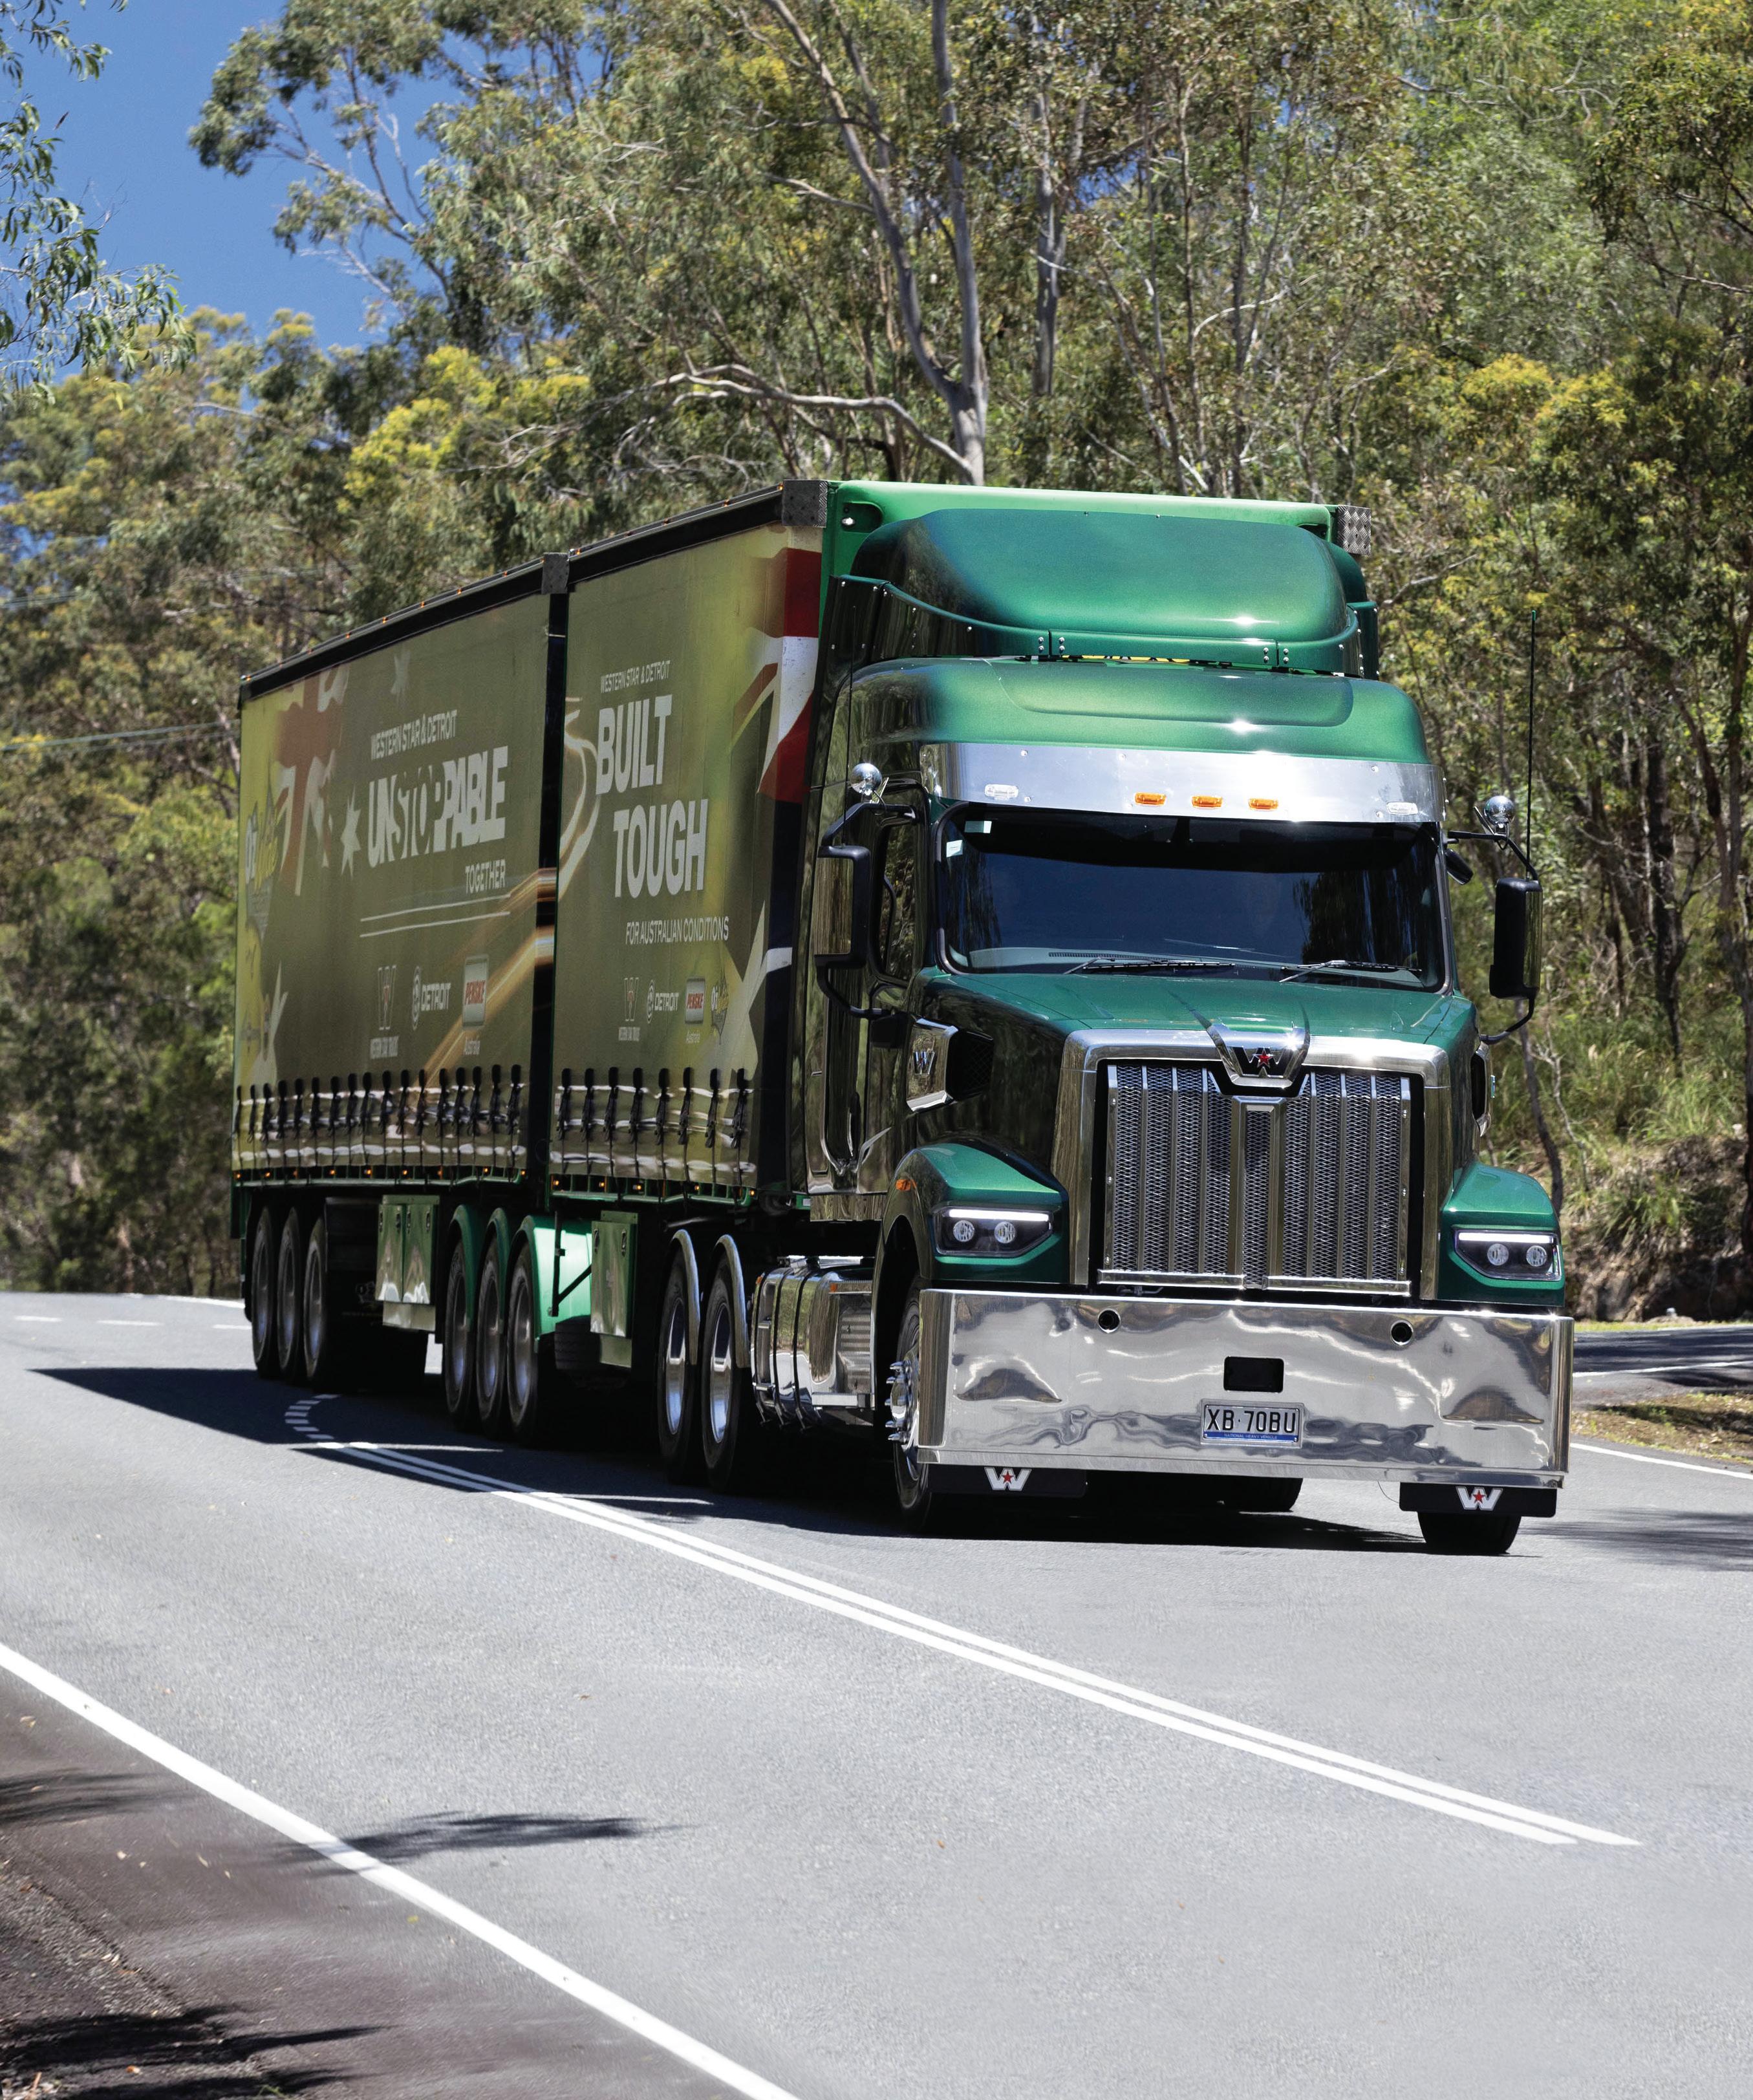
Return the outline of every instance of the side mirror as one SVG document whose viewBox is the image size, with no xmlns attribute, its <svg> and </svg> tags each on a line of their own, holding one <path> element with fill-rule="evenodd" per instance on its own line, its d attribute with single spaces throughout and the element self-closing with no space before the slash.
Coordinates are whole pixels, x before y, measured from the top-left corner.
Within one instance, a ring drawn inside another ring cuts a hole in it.
<svg viewBox="0 0 1753 2100">
<path fill-rule="evenodd" d="M 868 967 L 871 957 L 872 857 L 868 847 L 836 842 L 824 846 L 818 858 L 812 915 L 811 951 L 818 974 L 830 969 Z"/>
<path fill-rule="evenodd" d="M 1541 887 L 1537 880 L 1519 877 L 1504 877 L 1496 883 L 1493 958 L 1488 982 L 1492 996 L 1532 1003 L 1538 993 L 1541 958 Z"/>
</svg>

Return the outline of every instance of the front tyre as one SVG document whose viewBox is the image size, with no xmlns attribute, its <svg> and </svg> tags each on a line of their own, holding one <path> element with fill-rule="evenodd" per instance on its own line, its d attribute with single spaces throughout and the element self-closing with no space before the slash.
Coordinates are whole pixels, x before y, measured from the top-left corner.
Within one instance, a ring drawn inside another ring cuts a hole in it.
<svg viewBox="0 0 1753 2100">
<path fill-rule="evenodd" d="M 679 1484 L 697 1477 L 700 1460 L 699 1412 L 695 1366 L 689 1346 L 688 1270 L 679 1247 L 673 1258 L 660 1308 L 656 1388 L 656 1427 L 659 1453 L 667 1478 Z"/>
<path fill-rule="evenodd" d="M 902 1314 L 886 1397 L 894 1489 L 899 1512 L 904 1528 L 919 1532 L 929 1529 L 937 1519 L 937 1501 L 931 1485 L 929 1464 L 921 1457 L 917 1445 L 920 1388 L 922 1366 L 921 1286 L 916 1277 L 910 1285 Z"/>
<path fill-rule="evenodd" d="M 1494 1511 L 1452 1515 L 1420 1511 L 1418 1519 L 1427 1550 L 1437 1555 L 1480 1557 L 1497 1556 L 1506 1553 L 1517 1535 L 1521 1519 L 1519 1512 Z"/>
<path fill-rule="evenodd" d="M 551 1440 L 559 1407 L 559 1374 L 554 1362 L 552 1341 L 541 1336 L 534 1260 L 528 1244 L 520 1248 L 513 1267 L 507 1318 L 505 1408 L 511 1436 L 521 1445 L 539 1445 Z"/>
<path fill-rule="evenodd" d="M 749 1369 L 736 1363 L 735 1286 L 729 1264 L 721 1264 L 709 1295 L 700 1329 L 700 1447 L 709 1482 L 718 1492 L 745 1493 L 757 1482 L 765 1454 L 763 1432 Z"/>
<path fill-rule="evenodd" d="M 292 1383 L 303 1382 L 302 1308 L 305 1243 L 302 1224 L 296 1210 L 289 1210 L 280 1229 L 275 1272 L 274 1307 L 275 1347 L 279 1376 Z"/>
<path fill-rule="evenodd" d="M 265 1207 L 258 1212 L 252 1231 L 250 1257 L 250 1328 L 253 1359 L 258 1374 L 265 1379 L 277 1380 L 280 1378 L 275 1289 L 276 1246 L 272 1215 Z"/>
</svg>

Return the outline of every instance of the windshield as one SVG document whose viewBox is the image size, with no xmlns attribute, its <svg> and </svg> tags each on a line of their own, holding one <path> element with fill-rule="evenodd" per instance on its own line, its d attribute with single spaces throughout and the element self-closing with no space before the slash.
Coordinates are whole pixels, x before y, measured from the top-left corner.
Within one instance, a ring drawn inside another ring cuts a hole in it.
<svg viewBox="0 0 1753 2100">
<path fill-rule="evenodd" d="M 950 962 L 965 970 L 1223 972 L 1250 975 L 1347 974 L 1434 989 L 1444 976 L 1434 828 L 1375 824 L 1331 825 L 1005 812 L 952 818 L 943 847 L 943 925 Z"/>
</svg>

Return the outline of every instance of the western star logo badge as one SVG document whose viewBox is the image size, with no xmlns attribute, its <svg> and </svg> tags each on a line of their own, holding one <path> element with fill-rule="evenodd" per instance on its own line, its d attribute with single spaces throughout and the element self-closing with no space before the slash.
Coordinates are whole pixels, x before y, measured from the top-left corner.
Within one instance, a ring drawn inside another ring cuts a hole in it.
<svg viewBox="0 0 1753 2100">
<path fill-rule="evenodd" d="M 1308 1032 L 1303 1028 L 1253 1027 L 1212 1021 L 1208 1029 L 1234 1079 L 1241 1086 L 1288 1091 L 1298 1077 L 1308 1047 Z"/>
</svg>

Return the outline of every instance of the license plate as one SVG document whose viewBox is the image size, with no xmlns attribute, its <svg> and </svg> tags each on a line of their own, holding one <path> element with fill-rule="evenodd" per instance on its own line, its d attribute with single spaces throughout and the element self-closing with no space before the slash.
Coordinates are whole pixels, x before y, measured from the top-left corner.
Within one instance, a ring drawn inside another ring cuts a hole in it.
<svg viewBox="0 0 1753 2100">
<path fill-rule="evenodd" d="M 1303 1410 L 1300 1405 L 1225 1402 L 1202 1404 L 1201 1444 L 1287 1448 L 1300 1446 Z"/>
</svg>

